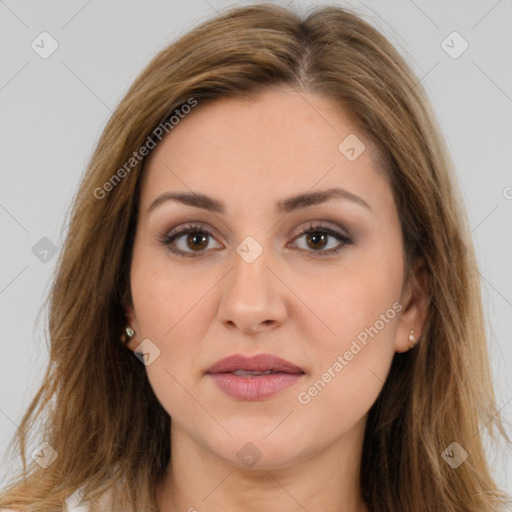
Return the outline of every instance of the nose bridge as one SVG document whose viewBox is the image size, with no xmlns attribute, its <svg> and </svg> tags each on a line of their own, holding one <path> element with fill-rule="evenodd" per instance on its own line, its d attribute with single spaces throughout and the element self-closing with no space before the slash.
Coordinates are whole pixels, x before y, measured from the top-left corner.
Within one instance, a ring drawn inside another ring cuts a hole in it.
<svg viewBox="0 0 512 512">
<path fill-rule="evenodd" d="M 264 247 L 265 242 L 260 235 L 259 240 L 252 236 L 248 236 L 237 245 L 233 259 L 232 285 L 237 289 L 237 293 L 246 294 L 253 297 L 255 301 L 259 301 L 267 297 L 269 292 L 268 287 L 272 287 L 271 278 L 271 273 L 268 268 L 271 264 L 272 256 L 270 247 L 268 245 Z"/>
<path fill-rule="evenodd" d="M 279 287 L 279 281 L 271 270 L 274 260 L 270 246 L 264 246 L 252 236 L 248 236 L 237 246 L 232 259 L 232 269 L 228 276 L 223 288 L 219 313 L 221 321 L 237 325 L 240 329 L 250 331 L 258 328 L 258 326 L 282 322 L 287 311 Z"/>
</svg>

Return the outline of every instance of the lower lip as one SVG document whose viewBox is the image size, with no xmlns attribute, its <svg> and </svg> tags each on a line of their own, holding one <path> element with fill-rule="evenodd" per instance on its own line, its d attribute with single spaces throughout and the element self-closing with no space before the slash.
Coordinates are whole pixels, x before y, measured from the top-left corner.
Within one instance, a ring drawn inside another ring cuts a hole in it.
<svg viewBox="0 0 512 512">
<path fill-rule="evenodd" d="M 232 373 L 220 373 L 218 374 L 208 374 L 219 388 L 228 395 L 236 399 L 248 401 L 261 400 L 269 397 L 297 383 L 305 374 L 276 373 L 250 377 L 236 375 Z"/>
</svg>

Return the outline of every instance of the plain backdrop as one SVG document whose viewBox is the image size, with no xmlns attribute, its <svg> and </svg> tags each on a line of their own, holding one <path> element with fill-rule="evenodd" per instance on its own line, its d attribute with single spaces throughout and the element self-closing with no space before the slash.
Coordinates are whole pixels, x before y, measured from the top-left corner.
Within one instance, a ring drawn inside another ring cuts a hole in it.
<svg viewBox="0 0 512 512">
<path fill-rule="evenodd" d="M 47 291 L 65 233 L 64 220 L 84 169 L 109 115 L 140 71 L 155 53 L 184 33 L 226 7 L 258 2 L 132 0 L 30 1 L 0 0 L 0 167 L 1 171 L 0 204 L 1 246 L 0 301 L 2 361 L 0 375 L 0 487 L 8 477 L 4 454 L 24 410 L 38 387 L 49 357 L 42 322 L 35 322 Z M 512 416 L 512 266 L 512 33 L 512 0 L 398 0 L 394 1 L 328 2 L 353 8 L 388 37 L 409 62 L 430 97 L 452 155 L 468 213 L 479 262 L 485 310 L 487 314 L 490 349 L 498 405 L 509 422 Z M 512 455 L 489 449 L 498 483 L 512 494 Z M 294 0 L 293 7 L 299 11 L 325 3 Z M 287 2 L 273 2 L 285 7 Z"/>
</svg>

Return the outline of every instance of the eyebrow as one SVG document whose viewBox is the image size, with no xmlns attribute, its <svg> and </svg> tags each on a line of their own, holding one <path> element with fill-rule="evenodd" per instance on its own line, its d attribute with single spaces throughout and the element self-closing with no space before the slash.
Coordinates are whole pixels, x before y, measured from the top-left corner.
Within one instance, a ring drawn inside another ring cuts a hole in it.
<svg viewBox="0 0 512 512">
<path fill-rule="evenodd" d="M 322 191 L 303 193 L 281 200 L 276 203 L 275 211 L 282 214 L 320 204 L 334 198 L 349 200 L 372 211 L 369 204 L 360 197 L 342 188 L 335 187 Z M 207 210 L 213 212 L 223 214 L 226 212 L 226 204 L 222 201 L 210 197 L 200 193 L 190 192 L 164 192 L 155 199 L 147 209 L 147 213 L 151 212 L 161 204 L 168 201 L 175 201 L 190 206 Z"/>
</svg>

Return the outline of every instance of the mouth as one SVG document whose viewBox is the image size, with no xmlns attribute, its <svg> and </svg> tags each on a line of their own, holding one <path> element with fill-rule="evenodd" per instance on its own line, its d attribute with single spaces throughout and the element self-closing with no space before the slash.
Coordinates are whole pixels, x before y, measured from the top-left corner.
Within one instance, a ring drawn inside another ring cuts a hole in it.
<svg viewBox="0 0 512 512">
<path fill-rule="evenodd" d="M 276 373 L 299 374 L 304 374 L 303 369 L 282 358 L 269 354 L 260 354 L 250 357 L 246 357 L 241 354 L 234 354 L 218 361 L 206 371 L 210 374 L 231 373 L 235 375 L 251 377 Z"/>
<path fill-rule="evenodd" d="M 287 361 L 269 354 L 262 354 L 247 358 L 240 353 L 223 359 L 214 364 L 206 373 L 223 393 L 234 399 L 244 401 L 255 401 L 265 399 L 294 385 L 306 375 L 303 369 Z"/>
</svg>

